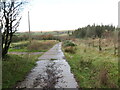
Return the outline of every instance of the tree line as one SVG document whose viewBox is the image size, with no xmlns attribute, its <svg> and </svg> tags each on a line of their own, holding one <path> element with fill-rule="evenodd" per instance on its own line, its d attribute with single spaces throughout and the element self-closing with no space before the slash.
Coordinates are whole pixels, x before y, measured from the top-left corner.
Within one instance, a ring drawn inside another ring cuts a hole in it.
<svg viewBox="0 0 120 90">
<path fill-rule="evenodd" d="M 114 47 L 114 54 L 118 53 L 117 52 L 118 46 L 118 41 L 119 37 L 118 37 L 120 32 L 120 28 L 116 28 L 115 26 L 111 25 L 98 25 L 92 24 L 94 25 L 89 25 L 85 27 L 76 29 L 73 33 L 72 31 L 72 36 L 76 38 L 80 38 L 84 39 L 88 38 L 92 38 L 93 42 L 93 47 L 94 45 L 94 39 L 97 39 L 95 38 L 100 39 L 98 41 L 98 45 L 99 51 L 102 51 L 102 46 L 101 48 L 102 44 L 101 42 L 103 38 L 104 39 L 112 38 L 112 40 Z"/>
<path fill-rule="evenodd" d="M 114 29 L 118 30 L 114 27 L 116 26 L 110 25 L 97 25 L 93 24 L 95 25 L 89 25 L 85 27 L 76 29 L 72 34 L 72 36 L 74 36 L 78 38 L 84 38 L 88 37 L 93 38 L 97 38 L 95 37 L 101 38 L 106 36 L 106 33 L 112 33 L 114 31 L 116 30 Z"/>
</svg>

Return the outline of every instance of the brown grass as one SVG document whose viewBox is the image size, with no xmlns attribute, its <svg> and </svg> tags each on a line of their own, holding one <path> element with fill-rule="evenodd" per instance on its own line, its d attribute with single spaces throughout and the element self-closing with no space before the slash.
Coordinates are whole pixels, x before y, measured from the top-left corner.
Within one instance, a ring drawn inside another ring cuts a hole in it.
<svg viewBox="0 0 120 90">
<path fill-rule="evenodd" d="M 101 69 L 99 74 L 100 82 L 101 85 L 107 85 L 108 83 L 108 71 L 104 68 L 105 69 Z"/>
<path fill-rule="evenodd" d="M 29 51 L 30 50 L 37 50 L 41 51 L 42 50 L 46 50 L 50 49 L 53 45 L 57 43 L 57 42 L 53 40 L 47 41 L 39 42 L 35 40 L 33 41 L 32 41 L 30 45 L 27 47 Z"/>
</svg>

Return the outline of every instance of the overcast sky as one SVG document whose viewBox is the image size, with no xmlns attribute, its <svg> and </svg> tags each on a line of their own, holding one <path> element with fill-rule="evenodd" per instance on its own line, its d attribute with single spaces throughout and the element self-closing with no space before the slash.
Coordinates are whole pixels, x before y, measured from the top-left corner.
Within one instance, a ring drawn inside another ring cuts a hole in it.
<svg viewBox="0 0 120 90">
<path fill-rule="evenodd" d="M 22 13 L 22 19 L 20 24 L 19 31 L 28 31 L 28 17 L 27 19 L 28 9 L 30 12 L 31 30 L 32 31 L 44 31 L 61 30 L 69 30 L 78 29 L 76 28 L 87 26 L 88 24 L 92 25 L 93 23 L 98 24 L 106 24 L 104 25 L 112 24 L 116 26 L 117 26 L 118 22 L 118 1 L 120 0 L 32 0 L 32 1 L 28 7 L 26 7 Z"/>
</svg>

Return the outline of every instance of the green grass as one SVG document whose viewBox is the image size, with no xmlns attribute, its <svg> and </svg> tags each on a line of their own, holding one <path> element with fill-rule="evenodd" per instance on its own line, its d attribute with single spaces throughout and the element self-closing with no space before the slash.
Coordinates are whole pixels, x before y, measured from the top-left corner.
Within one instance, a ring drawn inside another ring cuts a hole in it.
<svg viewBox="0 0 120 90">
<path fill-rule="evenodd" d="M 27 55 L 20 55 L 22 56 L 14 55 L 10 55 L 8 56 L 3 60 L 2 65 L 2 76 L 3 74 L 2 78 L 3 80 L 2 84 L 3 88 L 11 88 L 19 81 L 23 80 L 28 73 L 36 64 L 35 62 L 39 59 L 36 59 L 41 55 L 31 55 L 30 57 Z"/>
<path fill-rule="evenodd" d="M 77 50 L 75 54 L 65 53 L 65 55 L 69 64 L 70 64 L 72 72 L 73 72 L 77 81 L 78 81 L 79 87 L 84 88 L 111 88 L 115 87 L 114 88 L 118 87 L 118 63 L 117 56 L 109 54 L 108 52 L 100 52 L 97 50 L 96 49 L 87 47 L 83 44 L 79 45 L 78 45 L 76 50 Z M 86 47 L 87 49 L 85 53 L 85 51 Z M 103 74 L 106 73 L 106 75 Z"/>
</svg>

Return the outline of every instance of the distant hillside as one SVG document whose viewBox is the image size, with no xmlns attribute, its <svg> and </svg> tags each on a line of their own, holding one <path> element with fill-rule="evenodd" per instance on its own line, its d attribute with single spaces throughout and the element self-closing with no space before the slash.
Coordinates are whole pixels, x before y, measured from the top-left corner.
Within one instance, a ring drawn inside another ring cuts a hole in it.
<svg viewBox="0 0 120 90">
<path fill-rule="evenodd" d="M 62 30 L 60 31 L 31 31 L 31 35 L 48 35 L 49 34 L 54 35 L 58 35 L 71 33 L 75 30 Z M 16 35 L 28 35 L 30 33 L 28 32 L 16 32 Z"/>
</svg>

